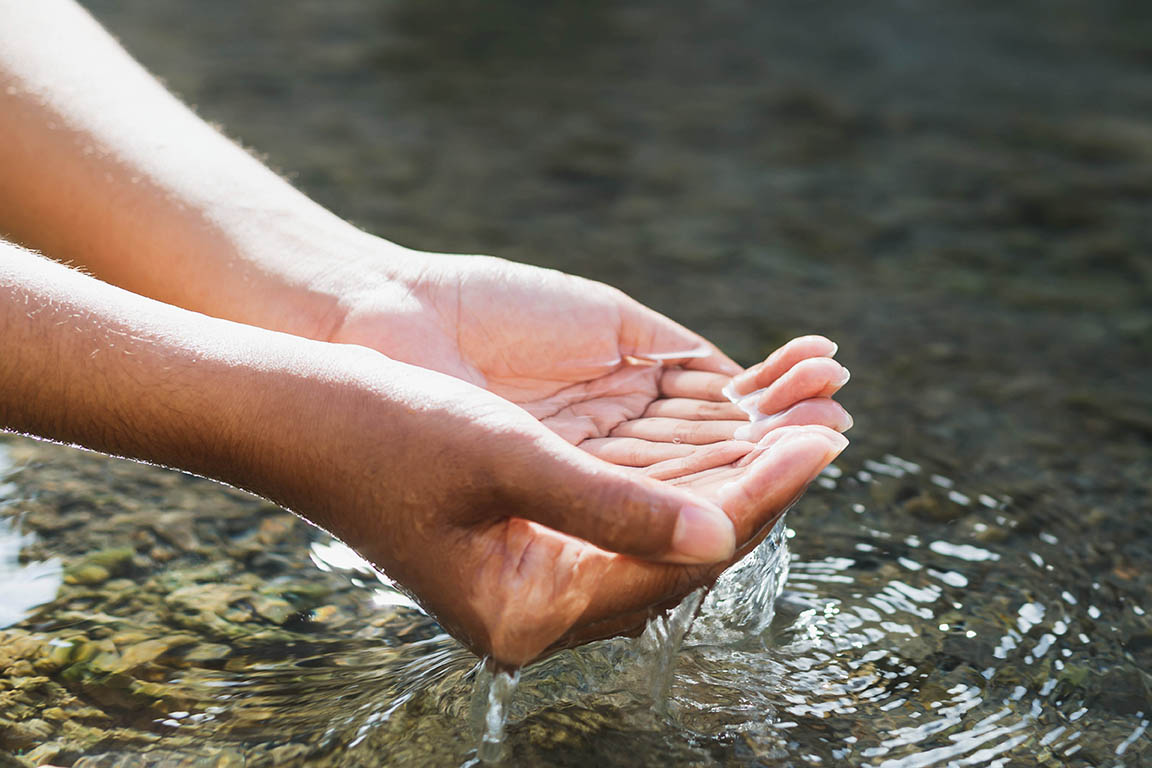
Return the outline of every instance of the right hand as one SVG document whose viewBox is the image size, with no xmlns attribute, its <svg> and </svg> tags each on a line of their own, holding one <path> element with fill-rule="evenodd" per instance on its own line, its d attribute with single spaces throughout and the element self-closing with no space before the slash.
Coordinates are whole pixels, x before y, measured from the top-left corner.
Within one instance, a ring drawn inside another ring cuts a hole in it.
<svg viewBox="0 0 1152 768">
<path fill-rule="evenodd" d="M 345 345 L 324 345 L 335 364 L 322 375 L 297 379 L 290 400 L 296 432 L 277 436 L 266 455 L 264 476 L 249 485 L 333 532 L 413 593 L 442 625 L 474 651 L 509 665 L 524 665 L 553 649 L 639 629 L 653 606 L 666 605 L 713 578 L 753 544 L 847 443 L 813 411 L 815 423 L 786 425 L 766 433 L 758 443 L 728 440 L 702 450 L 711 454 L 704 464 L 683 461 L 672 483 L 644 476 L 643 467 L 620 467 L 573 446 L 514 404 L 459 379 L 393 361 L 366 349 Z M 803 400 L 811 395 L 777 369 L 779 402 Z"/>
</svg>

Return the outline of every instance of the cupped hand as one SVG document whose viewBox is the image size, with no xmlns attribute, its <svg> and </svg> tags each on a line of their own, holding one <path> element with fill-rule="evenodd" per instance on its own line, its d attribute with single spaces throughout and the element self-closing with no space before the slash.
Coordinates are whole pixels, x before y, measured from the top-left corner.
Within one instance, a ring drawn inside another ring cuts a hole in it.
<svg viewBox="0 0 1152 768">
<path fill-rule="evenodd" d="M 505 488 L 506 506 L 488 515 L 482 502 L 432 540 L 425 525 L 405 546 L 438 553 L 408 566 L 393 555 L 378 554 L 377 563 L 414 592 L 447 628 L 476 650 L 506 663 L 525 663 L 555 648 L 638 629 L 653 610 L 708 582 L 752 547 L 822 468 L 843 449 L 850 416 L 830 398 L 847 379 L 847 371 L 831 358 L 837 347 L 822 337 L 803 337 L 787 344 L 758 366 L 744 371 L 706 340 L 608 286 L 557 272 L 486 257 L 418 254 L 384 268 L 377 262 L 359 262 L 346 278 L 341 316 L 329 340 L 371 347 L 395 359 L 445 373 L 483 388 L 520 407 L 538 423 L 503 414 L 532 448 L 512 450 L 485 434 L 476 444 L 495 468 L 483 483 Z M 542 425 L 581 452 L 525 433 Z M 348 541 L 371 558 L 374 547 L 367 537 L 354 534 Z M 729 531 L 715 524 L 719 509 L 731 524 Z"/>
<path fill-rule="evenodd" d="M 788 343 L 760 364 L 734 378 L 715 373 L 676 369 L 663 372 L 659 396 L 640 417 L 618 424 L 611 437 L 586 440 L 581 447 L 598 456 L 683 489 L 722 508 L 735 526 L 739 549 L 731 558 L 716 564 L 691 567 L 668 566 L 602 553 L 584 559 L 583 565 L 596 585 L 585 611 L 549 649 L 561 648 L 611 636 L 638 632 L 652 615 L 675 604 L 692 589 L 712 581 L 755 546 L 809 483 L 848 443 L 840 434 L 852 426 L 851 416 L 830 398 L 848 378 L 847 371 L 826 356 L 835 352 L 835 345 L 821 337 L 803 337 Z M 533 530 L 533 535 L 548 539 L 550 532 Z M 514 621 L 525 622 L 530 616 L 521 613 Z M 742 401 L 737 405 L 729 400 L 729 393 Z"/>
<path fill-rule="evenodd" d="M 719 390 L 733 376 L 741 396 L 763 388 L 803 359 L 814 358 L 790 373 L 804 398 L 828 398 L 847 378 L 847 372 L 831 359 L 837 345 L 821 337 L 799 338 L 747 373 L 705 339 L 607 285 L 555 271 L 484 256 L 464 256 L 405 251 L 399 256 L 390 245 L 390 258 L 361 258 L 333 278 L 342 297 L 338 318 L 326 340 L 367 346 L 398 360 L 456 376 L 518 404 L 566 440 L 614 463 L 642 465 L 647 454 L 628 455 L 628 448 L 640 449 L 639 443 L 603 443 L 605 438 L 629 435 L 645 438 L 669 428 L 668 442 L 676 441 L 675 429 L 689 429 L 683 443 L 702 443 L 738 424 L 685 425 L 682 421 L 744 421 L 749 408 L 759 405 L 762 414 L 780 413 L 788 404 L 773 399 L 794 391 L 791 384 L 760 402 L 757 395 L 747 396 L 736 409 Z M 621 430 L 623 424 L 644 416 L 665 419 L 642 422 Z M 805 423 L 807 408 L 789 417 L 791 423 Z"/>
<path fill-rule="evenodd" d="M 614 435 L 587 439 L 577 449 L 523 410 L 466 382 L 378 358 L 350 398 L 345 394 L 316 398 L 324 418 L 310 420 L 307 454 L 327 457 L 325 466 L 291 473 L 306 484 L 302 494 L 282 500 L 343 538 L 405 587 L 449 630 L 472 649 L 506 664 L 525 664 L 554 649 L 638 629 L 651 612 L 709 581 L 749 549 L 847 442 L 835 431 L 850 423 L 843 409 L 828 399 L 844 370 L 820 353 L 831 351 L 827 340 L 811 337 L 788 344 L 764 365 L 735 378 L 710 372 L 622 363 L 620 369 L 655 378 L 657 393 L 638 416 L 617 422 Z M 776 422 L 749 423 L 720 391 L 733 381 L 756 390 L 784 413 Z M 382 400 L 402 405 L 382 422 L 375 415 Z"/>
</svg>

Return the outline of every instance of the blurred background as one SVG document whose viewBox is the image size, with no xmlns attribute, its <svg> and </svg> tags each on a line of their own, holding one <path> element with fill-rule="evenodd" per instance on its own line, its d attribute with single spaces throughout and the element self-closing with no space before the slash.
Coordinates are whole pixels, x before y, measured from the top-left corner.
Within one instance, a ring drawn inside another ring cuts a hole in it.
<svg viewBox="0 0 1152 768">
<path fill-rule="evenodd" d="M 841 397 L 857 421 L 843 463 L 857 467 L 890 454 L 933 469 L 951 484 L 991 494 L 988 516 L 935 501 L 928 481 L 870 497 L 878 509 L 866 517 L 877 562 L 856 561 L 849 578 L 863 585 L 899 554 L 882 543 L 887 529 L 962 540 L 981 534 L 1003 570 L 965 570 L 974 619 L 1029 630 L 1027 605 L 1047 605 L 1049 629 L 1078 621 L 1085 648 L 1075 651 L 1080 677 L 1050 670 L 1040 651 L 1017 660 L 1019 681 L 996 676 L 1001 693 L 1029 689 L 1055 722 L 1071 728 L 1083 703 L 1089 733 L 1110 733 L 1094 746 L 1087 737 L 1044 764 L 1137 764 L 1152 757 L 1145 730 L 1152 707 L 1152 522 L 1152 4 L 1138 0 L 755 0 L 285 0 L 84 0 L 84 5 L 176 93 L 330 209 L 377 234 L 420 249 L 491 254 L 605 280 L 712 339 L 747 365 L 795 334 L 822 333 L 835 339 L 854 378 Z M 863 538 L 841 504 L 817 502 L 791 515 L 799 561 L 839 557 Z M 919 663 L 957 675 L 1006 658 L 994 639 L 972 651 L 932 619 Z M 841 731 L 814 719 L 792 733 L 830 760 L 857 716 L 848 715 Z M 1038 735 L 1016 759 L 1040 761 L 1048 746 Z M 720 750 L 739 764 L 763 764 L 764 755 Z"/>
<path fill-rule="evenodd" d="M 89 0 L 84 4 L 177 93 L 331 209 L 374 233 L 422 249 L 488 253 L 605 280 L 708 336 L 747 365 L 795 333 L 822 332 L 836 339 L 855 378 L 844 398 L 857 418 L 856 445 L 939 454 L 975 472 L 1007 472 L 1036 483 L 1036 492 L 1118 492 L 1146 500 L 1152 404 L 1152 5 L 1120 0 L 860 2 L 851 1 L 529 2 L 518 0 L 333 0 L 280 3 L 158 0 Z"/>
</svg>

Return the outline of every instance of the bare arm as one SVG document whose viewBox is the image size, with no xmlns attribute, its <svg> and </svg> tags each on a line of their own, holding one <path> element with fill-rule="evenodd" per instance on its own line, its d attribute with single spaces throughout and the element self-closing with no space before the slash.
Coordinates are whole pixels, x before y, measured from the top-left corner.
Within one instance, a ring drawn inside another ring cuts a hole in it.
<svg viewBox="0 0 1152 768">
<path fill-rule="evenodd" d="M 255 436 L 244 432 L 242 415 L 253 406 L 252 394 L 260 390 L 252 371 L 261 369 L 254 355 L 260 350 L 264 371 L 274 369 L 275 354 L 246 328 L 154 302 L 110 286 L 0 241 L 0 386 L 0 428 L 42 436 L 116 454 L 189 469 L 242 484 L 254 472 Z"/>
<path fill-rule="evenodd" d="M 520 408 L 456 378 L 396 362 L 363 347 L 319 342 L 205 316 L 132 294 L 0 241 L 0 427 L 204 474 L 271 498 L 342 537 L 419 596 L 444 624 L 474 649 L 512 663 L 528 662 L 554 644 L 577 642 L 647 615 L 647 605 L 673 598 L 716 574 L 712 567 L 654 563 L 715 563 L 733 557 L 735 545 L 753 538 L 841 447 L 844 441 L 826 428 L 807 428 L 789 450 L 764 457 L 762 473 L 776 473 L 776 493 L 751 506 L 733 495 L 735 522 L 695 493 L 610 466 L 569 445 Z"/>
<path fill-rule="evenodd" d="M 0 155 L 0 233 L 56 258 L 82 265 L 101 278 L 135 292 L 212 315 L 308 336 L 321 336 L 335 300 L 316 277 L 330 268 L 331 255 L 356 253 L 350 245 L 368 237 L 315 204 L 192 113 L 137 64 L 84 10 L 71 0 L 0 0 Z"/>
<path fill-rule="evenodd" d="M 507 662 L 527 661 L 549 648 L 635 627 L 657 605 L 713 578 L 719 569 L 667 564 L 722 562 L 749 546 L 846 443 L 838 434 L 851 420 L 830 398 L 847 379 L 830 342 L 814 337 L 783 349 L 762 370 L 741 375 L 742 391 L 762 390 L 757 408 L 779 409 L 783 421 L 768 423 L 750 439 L 734 441 L 741 411 L 714 425 L 701 445 L 681 438 L 734 409 L 720 391 L 741 369 L 702 338 L 604 285 L 497 259 L 420 254 L 359 232 L 304 197 L 183 107 L 140 68 L 72 0 L 0 1 L 0 230 L 59 259 L 81 264 L 120 290 L 0 242 L 0 426 L 198 472 L 260 493 L 333 530 L 411 589 L 464 641 Z"/>
</svg>

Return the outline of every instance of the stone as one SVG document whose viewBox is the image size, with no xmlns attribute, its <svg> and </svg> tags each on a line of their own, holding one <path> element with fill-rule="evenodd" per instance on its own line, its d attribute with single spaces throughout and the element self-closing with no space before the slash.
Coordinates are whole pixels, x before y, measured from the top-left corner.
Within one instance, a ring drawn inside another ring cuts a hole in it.
<svg viewBox="0 0 1152 768">
<path fill-rule="evenodd" d="M 189 635 L 173 635 L 163 638 L 144 641 L 128 647 L 122 651 L 120 663 L 114 671 L 123 672 L 150 662 L 160 657 L 177 647 L 194 643 L 196 638 Z"/>
<path fill-rule="evenodd" d="M 1120 714 L 1146 713 L 1152 710 L 1152 675 L 1137 669 L 1129 668 L 1115 667 L 1092 680 L 1092 686 L 1095 690 L 1088 700 L 1095 706 L 1099 706 Z"/>
<path fill-rule="evenodd" d="M 120 573 L 128 566 L 135 555 L 135 551 L 128 547 L 114 547 L 101 550 L 85 557 L 84 562 L 91 564 L 101 566 L 113 573 Z"/>
<path fill-rule="evenodd" d="M 96 585 L 106 581 L 111 575 L 110 571 L 106 568 L 102 566 L 94 564 L 82 564 L 69 569 L 65 573 L 64 582 L 70 584 Z"/>
<path fill-rule="evenodd" d="M 196 662 L 214 661 L 227 658 L 231 653 L 231 648 L 223 644 L 202 643 L 197 645 L 183 655 L 185 661 Z"/>
<path fill-rule="evenodd" d="M 282 598 L 262 595 L 256 595 L 249 600 L 258 615 L 278 625 L 282 624 L 298 612 L 292 604 Z"/>
<path fill-rule="evenodd" d="M 53 728 L 47 721 L 37 718 L 27 720 L 12 722 L 0 732 L 0 739 L 8 748 L 23 749 L 41 743 L 53 733 Z"/>
<path fill-rule="evenodd" d="M 176 511 L 161 514 L 152 526 L 152 530 L 160 537 L 179 550 L 186 552 L 193 552 L 198 550 L 200 546 L 200 541 L 193 527 L 193 521 L 187 513 Z"/>
<path fill-rule="evenodd" d="M 243 768 L 245 764 L 245 760 L 243 754 L 236 751 L 228 750 L 222 752 L 214 757 L 212 764 L 212 768 Z"/>
<path fill-rule="evenodd" d="M 293 515 L 280 514 L 263 518 L 260 522 L 256 537 L 261 544 L 271 545 L 279 542 L 295 529 L 299 522 Z"/>
<path fill-rule="evenodd" d="M 55 760 L 66 748 L 65 745 L 55 742 L 47 742 L 36 747 L 22 756 L 28 765 L 44 767 L 48 762 Z"/>
<path fill-rule="evenodd" d="M 230 604 L 243 598 L 247 590 L 233 585 L 211 583 L 213 584 L 194 584 L 179 588 L 167 596 L 165 602 L 174 609 L 181 609 L 200 613 L 223 614 Z"/>
</svg>

